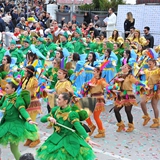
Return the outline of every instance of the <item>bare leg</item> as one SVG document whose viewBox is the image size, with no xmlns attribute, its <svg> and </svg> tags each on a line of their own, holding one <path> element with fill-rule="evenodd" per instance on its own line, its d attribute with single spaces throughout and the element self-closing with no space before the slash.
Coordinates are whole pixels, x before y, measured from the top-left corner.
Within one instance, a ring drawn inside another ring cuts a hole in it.
<svg viewBox="0 0 160 160">
<path fill-rule="evenodd" d="M 158 102 L 159 100 L 154 98 L 151 100 L 151 104 L 154 111 L 155 118 L 159 118 L 159 113 L 158 106 Z"/>
<path fill-rule="evenodd" d="M 143 96 L 140 104 L 141 104 L 142 112 L 143 110 L 144 115 L 145 115 L 149 114 L 147 113 L 146 100 L 146 96 Z"/>
</svg>

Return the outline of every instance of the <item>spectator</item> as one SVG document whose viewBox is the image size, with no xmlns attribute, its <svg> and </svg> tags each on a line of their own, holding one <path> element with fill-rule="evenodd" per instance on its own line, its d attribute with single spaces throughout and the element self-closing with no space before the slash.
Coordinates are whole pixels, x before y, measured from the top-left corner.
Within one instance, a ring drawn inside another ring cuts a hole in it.
<svg viewBox="0 0 160 160">
<path fill-rule="evenodd" d="M 50 13 L 47 12 L 46 15 L 45 24 L 47 29 L 48 28 L 50 27 L 51 19 Z"/>
<path fill-rule="evenodd" d="M 26 30 L 25 18 L 23 17 L 21 17 L 21 19 L 19 23 L 17 24 L 17 28 L 18 27 L 22 30 Z"/>
<path fill-rule="evenodd" d="M 98 15 L 95 15 L 94 18 L 94 26 L 98 25 L 100 27 L 101 26 L 101 22 Z"/>
<path fill-rule="evenodd" d="M 11 7 L 8 1 L 6 1 L 4 9 L 5 14 L 6 13 L 10 12 Z"/>
<path fill-rule="evenodd" d="M 5 23 L 0 14 L 0 32 L 4 32 L 5 30 Z"/>
<path fill-rule="evenodd" d="M 89 26 L 89 30 L 88 33 L 91 34 L 91 32 L 94 36 L 95 39 L 99 34 L 98 30 L 95 29 L 92 22 L 91 24 L 90 22 Z"/>
<path fill-rule="evenodd" d="M 154 47 L 154 37 L 149 33 L 150 31 L 150 27 L 146 26 L 145 28 L 144 26 L 144 33 L 145 35 L 144 36 L 148 43 L 149 44 L 145 47 L 152 48 Z"/>
<path fill-rule="evenodd" d="M 79 23 L 76 19 L 76 15 L 73 15 L 72 18 L 72 24 L 77 24 L 75 25 L 79 26 Z"/>
<path fill-rule="evenodd" d="M 25 153 L 25 154 L 21 156 L 19 160 L 35 160 L 32 154 L 30 153 Z"/>
<path fill-rule="evenodd" d="M 58 6 L 56 1 L 53 1 L 52 8 L 54 12 L 52 14 L 52 19 L 54 20 L 58 19 L 56 17 L 56 13 L 58 10 Z"/>
<path fill-rule="evenodd" d="M 12 21 L 14 25 L 14 27 L 17 25 L 18 13 L 16 8 L 13 8 L 12 12 L 11 10 Z"/>
<path fill-rule="evenodd" d="M 83 22 L 82 24 L 82 28 L 81 29 L 83 37 L 86 37 L 88 34 L 88 26 L 86 22 Z"/>
<path fill-rule="evenodd" d="M 68 27 L 71 32 L 72 30 L 72 22 L 70 20 L 68 23 Z"/>
<path fill-rule="evenodd" d="M 131 12 L 128 12 L 127 15 L 127 17 L 124 23 L 125 37 L 126 38 L 127 38 L 130 32 L 130 27 L 133 26 L 134 26 L 135 22 L 135 18 L 134 20 L 133 16 Z"/>
<path fill-rule="evenodd" d="M 106 31 L 107 29 L 107 37 L 108 39 L 111 35 L 112 37 L 112 33 L 115 28 L 116 24 L 116 20 L 117 18 L 114 12 L 114 9 L 112 8 L 110 8 L 108 12 L 109 12 L 109 14 L 108 21 L 104 23 L 107 25 Z"/>
<path fill-rule="evenodd" d="M 11 16 L 10 13 L 9 13 L 5 14 L 5 16 L 1 19 L 3 19 L 6 25 L 7 26 L 8 26 L 11 20 Z"/>
<path fill-rule="evenodd" d="M 84 15 L 84 20 L 82 20 L 88 24 L 91 22 L 91 17 L 89 13 L 90 12 L 85 12 Z"/>
<path fill-rule="evenodd" d="M 134 37 L 135 27 L 133 26 L 131 27 L 130 28 L 130 32 L 127 38 L 128 39 L 132 39 Z"/>
</svg>

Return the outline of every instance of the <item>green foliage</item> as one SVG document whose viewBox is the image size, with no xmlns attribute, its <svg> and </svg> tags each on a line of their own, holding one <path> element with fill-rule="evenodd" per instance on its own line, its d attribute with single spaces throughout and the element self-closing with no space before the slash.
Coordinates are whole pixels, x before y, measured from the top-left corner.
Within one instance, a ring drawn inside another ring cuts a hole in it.
<svg viewBox="0 0 160 160">
<path fill-rule="evenodd" d="M 95 5 L 95 8 L 100 8 L 100 0 L 93 0 L 93 4 Z"/>
<path fill-rule="evenodd" d="M 122 0 L 109 0 L 111 1 L 107 0 L 93 0 L 93 4 L 85 4 L 80 6 L 80 9 L 83 10 L 88 10 L 92 9 L 90 10 L 96 9 L 103 10 L 107 10 L 112 7 L 116 10 L 118 9 L 118 5 L 120 4 L 124 4 L 126 3 Z"/>
<path fill-rule="evenodd" d="M 94 10 L 95 6 L 94 4 L 83 4 L 85 5 L 81 5 L 79 8 L 79 9 L 87 11 L 92 10 Z"/>
</svg>

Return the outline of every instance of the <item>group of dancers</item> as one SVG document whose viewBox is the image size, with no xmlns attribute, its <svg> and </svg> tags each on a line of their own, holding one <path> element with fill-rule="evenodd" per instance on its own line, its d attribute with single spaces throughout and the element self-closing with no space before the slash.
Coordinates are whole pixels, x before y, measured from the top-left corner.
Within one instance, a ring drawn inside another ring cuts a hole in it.
<svg viewBox="0 0 160 160">
<path fill-rule="evenodd" d="M 45 98 L 47 101 L 48 114 L 41 118 L 41 123 L 49 122 L 47 128 L 54 128 L 54 132 L 37 151 L 36 158 L 40 160 L 66 160 L 70 159 L 81 160 L 92 160 L 96 158 L 91 146 L 96 145 L 90 138 L 97 127 L 98 133 L 93 138 L 100 138 L 105 137 L 105 129 L 102 121 L 100 117 L 101 113 L 105 110 L 105 104 L 112 99 L 113 103 L 115 116 L 117 120 L 118 132 L 124 131 L 131 132 L 134 130 L 134 123 L 132 113 L 132 107 L 138 105 L 135 94 L 142 96 L 140 104 L 143 112 L 143 126 L 146 126 L 151 119 L 146 106 L 147 102 L 151 100 L 151 105 L 154 112 L 153 124 L 149 127 L 154 128 L 159 128 L 159 118 L 158 103 L 160 96 L 160 72 L 158 54 L 155 49 L 144 47 L 148 45 L 144 37 L 140 37 L 140 33 L 137 29 L 135 34 L 124 41 L 122 37 L 119 37 L 117 29 L 113 31 L 112 37 L 106 38 L 97 37 L 93 40 L 90 35 L 83 37 L 81 30 L 77 27 L 73 37 L 69 37 L 66 31 L 58 37 L 60 42 L 54 43 L 52 34 L 49 34 L 45 37 L 36 37 L 36 35 L 21 35 L 20 43 L 22 45 L 19 49 L 15 40 L 11 40 L 9 50 L 4 49 L 2 42 L 0 44 L 0 54 L 1 58 L 0 75 L 1 94 L 0 109 L 3 114 L 0 124 L 0 144 L 5 145 L 10 144 L 10 148 L 16 160 L 19 160 L 21 155 L 18 147 L 20 142 L 26 140 L 24 145 L 32 148 L 36 146 L 40 143 L 40 138 L 36 121 L 37 115 L 42 113 L 41 104 L 40 99 Z M 94 108 L 93 115 L 96 125 L 92 122 L 88 110 L 79 107 L 79 100 L 85 97 L 90 97 L 97 100 Z M 128 127 L 125 131 L 125 125 L 121 117 L 120 111 L 124 106 L 128 121 Z M 83 125 L 84 120 L 89 128 L 89 132 Z M 20 33 L 13 36 L 20 36 Z"/>
</svg>

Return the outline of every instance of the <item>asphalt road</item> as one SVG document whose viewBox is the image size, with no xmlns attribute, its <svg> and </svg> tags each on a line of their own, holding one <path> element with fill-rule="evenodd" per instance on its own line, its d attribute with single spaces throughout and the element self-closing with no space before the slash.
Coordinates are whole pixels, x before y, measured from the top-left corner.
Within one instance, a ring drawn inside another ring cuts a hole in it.
<svg viewBox="0 0 160 160">
<path fill-rule="evenodd" d="M 115 132 L 117 128 L 116 124 L 116 120 L 113 111 L 110 114 L 109 111 L 113 106 L 111 104 L 110 106 L 106 106 L 106 110 L 101 116 L 102 119 L 106 130 L 106 134 L 105 138 L 95 139 L 91 137 L 93 141 L 97 142 L 101 146 L 99 147 L 95 147 L 94 150 L 96 154 L 97 158 L 97 160 L 160 160 L 160 129 L 152 129 L 149 127 L 152 123 L 152 121 L 150 121 L 148 125 L 144 127 L 142 125 L 143 120 L 142 119 L 142 112 L 140 106 L 136 107 L 133 108 L 133 114 L 134 118 L 135 130 L 131 133 L 127 133 L 124 131 L 120 133 Z M 36 151 L 52 132 L 53 132 L 52 129 L 46 129 L 47 125 L 40 122 L 40 118 L 37 118 L 37 120 L 40 132 L 41 142 L 36 148 L 32 149 L 33 148 L 24 147 L 22 142 L 20 145 L 20 150 L 22 154 L 29 152 L 34 154 L 35 156 L 36 152 Z M 9 146 L 5 148 L 1 146 L 1 159 L 4 160 L 14 160 L 14 159 L 10 151 Z M 128 122 L 126 116 L 126 115 L 123 109 L 121 111 L 123 119 L 126 125 L 126 127 Z M 151 108 L 150 103 L 148 103 L 148 108 L 150 116 L 153 118 L 153 111 Z M 47 112 L 47 111 L 45 103 L 43 103 L 43 114 L 44 116 Z M 93 136 L 97 133 L 97 129 L 93 135 Z"/>
</svg>

